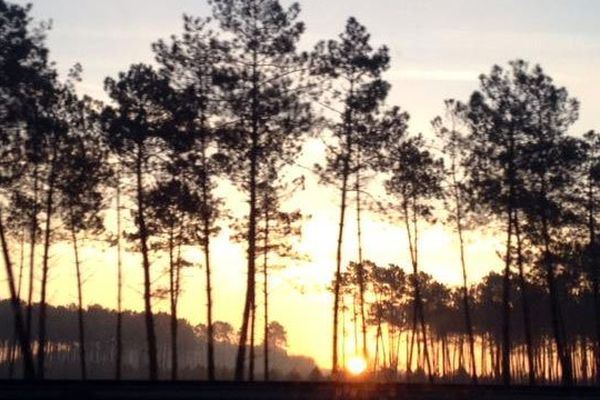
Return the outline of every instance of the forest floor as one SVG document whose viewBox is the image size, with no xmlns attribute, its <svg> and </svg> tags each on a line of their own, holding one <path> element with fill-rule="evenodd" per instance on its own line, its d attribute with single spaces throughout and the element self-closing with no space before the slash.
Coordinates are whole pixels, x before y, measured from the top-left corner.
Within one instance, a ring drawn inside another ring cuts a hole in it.
<svg viewBox="0 0 600 400">
<path fill-rule="evenodd" d="M 245 382 L 241 383 L 227 382 L 159 382 L 153 383 L 138 381 L 134 382 L 98 381 L 79 382 L 73 381 L 48 381 L 42 382 L 0 381 L 0 400 L 25 399 L 53 400 L 58 399 L 82 399 L 89 400 L 136 399 L 170 400 L 187 399 L 267 399 L 272 400 L 319 399 L 395 399 L 410 400 L 457 399 L 484 399 L 488 400 L 503 399 L 600 399 L 600 388 L 586 387 L 565 388 L 561 387 L 543 387 L 513 386 L 509 387 L 485 385 L 474 386 L 468 385 L 438 385 L 416 384 L 305 382 Z"/>
</svg>

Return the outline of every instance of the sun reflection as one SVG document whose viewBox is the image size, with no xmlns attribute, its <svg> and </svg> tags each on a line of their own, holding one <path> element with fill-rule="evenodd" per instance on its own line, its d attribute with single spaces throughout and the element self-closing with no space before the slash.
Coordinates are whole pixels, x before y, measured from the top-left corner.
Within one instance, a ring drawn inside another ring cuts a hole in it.
<svg viewBox="0 0 600 400">
<path fill-rule="evenodd" d="M 361 357 L 357 356 L 348 360 L 347 367 L 348 371 L 353 375 L 359 375 L 363 373 L 366 369 L 367 367 L 367 363 L 365 359 Z"/>
</svg>

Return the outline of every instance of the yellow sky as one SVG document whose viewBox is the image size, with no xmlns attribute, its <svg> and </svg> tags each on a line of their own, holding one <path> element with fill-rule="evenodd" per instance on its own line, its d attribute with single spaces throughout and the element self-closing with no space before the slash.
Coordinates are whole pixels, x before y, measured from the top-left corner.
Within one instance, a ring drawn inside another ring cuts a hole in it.
<svg viewBox="0 0 600 400">
<path fill-rule="evenodd" d="M 296 248 L 309 257 L 309 261 L 293 261 L 285 269 L 272 272 L 270 283 L 270 318 L 282 323 L 288 332 L 289 352 L 310 356 L 322 367 L 330 368 L 333 297 L 326 289 L 332 280 L 334 269 L 338 218 L 339 190 L 320 186 L 314 176 L 307 176 L 307 186 L 284 205 L 290 210 L 300 208 L 311 217 L 304 222 L 303 235 Z M 234 244 L 229 241 L 229 230 L 226 225 L 220 235 L 212 243 L 215 305 L 214 318 L 230 322 L 237 329 L 240 324 L 244 298 L 246 273 L 245 244 Z M 423 224 L 419 251 L 422 270 L 449 284 L 460 284 L 461 278 L 456 237 L 452 230 L 440 224 L 432 226 Z M 86 241 L 81 252 L 85 279 L 85 304 L 98 304 L 112 308 L 116 307 L 116 250 L 103 247 L 92 241 Z M 382 265 L 394 262 L 407 269 L 409 260 L 405 231 L 400 220 L 393 224 L 367 212 L 363 217 L 363 242 L 365 258 Z M 52 304 L 67 304 L 76 302 L 75 276 L 71 244 L 58 242 L 51 248 L 51 265 L 48 301 Z M 180 315 L 195 324 L 205 322 L 205 284 L 204 271 L 200 269 L 202 254 L 198 248 L 188 248 L 185 253 L 189 260 L 198 265 L 183 272 L 184 286 L 180 304 Z M 472 232 L 468 235 L 467 254 L 470 279 L 476 282 L 492 268 L 500 267 L 496 251 L 502 249 L 502 240 L 483 233 Z M 138 254 L 126 253 L 124 257 L 125 273 L 125 307 L 139 311 L 143 310 L 142 293 L 142 268 Z M 345 264 L 354 259 L 357 252 L 355 213 L 351 207 L 348 212 L 343 255 Z M 242 216 L 248 211 L 243 197 L 227 184 L 218 191 L 229 197 L 228 205 L 234 214 Z M 155 254 L 152 259 L 152 271 L 155 287 L 168 285 L 164 272 L 168 262 L 166 257 Z M 310 140 L 297 164 L 310 165 L 323 154 L 321 141 Z M 168 300 L 154 300 L 154 311 L 168 311 Z M 108 230 L 114 230 L 114 210 L 108 210 L 106 220 Z M 262 290 L 258 287 L 259 316 L 262 320 Z M 302 168 L 292 167 L 289 174 L 306 173 Z M 375 195 L 382 194 L 376 185 L 371 190 Z"/>
</svg>

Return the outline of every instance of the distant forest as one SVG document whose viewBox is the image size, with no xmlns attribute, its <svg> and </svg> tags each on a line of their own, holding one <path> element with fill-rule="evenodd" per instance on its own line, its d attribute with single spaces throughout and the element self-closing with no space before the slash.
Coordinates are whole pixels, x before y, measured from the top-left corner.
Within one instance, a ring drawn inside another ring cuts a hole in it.
<svg viewBox="0 0 600 400">
<path fill-rule="evenodd" d="M 332 296 L 331 379 L 347 379 L 347 359 L 360 354 L 369 364 L 360 379 L 418 381 L 587 384 L 600 382 L 600 240 L 597 235 L 600 204 L 600 133 L 569 133 L 578 116 L 580 103 L 538 66 L 517 59 L 480 76 L 467 100 L 445 100 L 446 114 L 432 119 L 433 136 L 410 133 L 408 113 L 386 101 L 391 85 L 384 79 L 391 62 L 387 46 L 373 47 L 367 28 L 351 17 L 337 38 L 317 42 L 308 52 L 297 48 L 304 31 L 298 3 L 284 8 L 278 0 L 210 0 L 212 16 L 184 16 L 182 31 L 152 44 L 154 62 L 135 64 L 105 82 L 107 104 L 77 93 L 82 67 L 76 63 L 64 79 L 60 78 L 46 48 L 47 24 L 32 21 L 31 8 L 0 1 L 0 237 L 9 301 L 2 303 L 2 314 L 10 324 L 2 325 L 1 368 L 26 379 L 108 377 L 112 378 L 272 380 L 320 375 L 310 360 L 287 356 L 275 339 L 285 330 L 269 318 L 269 278 L 276 267 L 297 265 L 304 257 L 292 244 L 302 233 L 305 210 L 287 210 L 286 201 L 304 188 L 306 173 L 339 192 L 338 234 L 331 238 Z M 246 281 L 241 325 L 223 337 L 224 324 L 213 313 L 213 270 L 228 267 L 217 263 L 212 241 L 226 225 L 233 229 L 231 241 L 247 248 L 247 273 L 235 278 Z M 116 252 L 116 311 L 86 308 L 80 251 L 91 240 Z M 458 243 L 456 269 L 462 273 L 462 286 L 449 288 L 421 271 L 422 230 L 433 223 L 443 224 Z M 71 245 L 77 282 L 76 306 L 69 308 L 52 308 L 47 299 L 52 247 L 59 242 Z M 184 255 L 190 246 L 201 250 L 205 304 L 203 329 L 193 328 L 178 317 L 179 296 L 186 283 L 181 270 L 194 265 Z M 373 264 L 363 252 L 363 219 L 368 215 L 400 226 L 407 234 L 388 246 L 409 257 L 389 266 Z M 486 231 L 504 240 L 503 269 L 470 286 L 467 271 L 481 264 L 468 258 L 464 244 Z M 143 314 L 123 310 L 123 257 L 124 253 L 137 253 L 142 277 Z M 326 158 L 299 174 L 294 167 L 306 141 L 317 136 L 326 144 Z M 234 185 L 247 203 L 244 218 L 234 219 L 218 189 L 224 184 Z M 158 256 L 168 259 L 168 288 L 159 290 L 155 284 Z M 169 314 L 156 314 L 152 309 L 157 296 L 168 300 Z M 353 256 L 341 250 L 350 233 L 357 238 Z M 105 227 L 106 214 L 115 215 L 116 230 Z M 356 218 L 356 232 L 347 232 L 348 218 Z M 123 227 L 127 216 L 133 227 Z"/>
<path fill-rule="evenodd" d="M 48 340 L 47 379 L 80 379 L 78 311 L 76 304 L 65 307 L 48 306 Z M 86 328 L 87 361 L 90 379 L 113 379 L 116 355 L 114 328 L 117 312 L 98 306 L 90 306 L 84 313 Z M 321 372 L 310 358 L 299 356 L 289 356 L 286 351 L 287 339 L 285 329 L 275 321 L 271 321 L 269 329 L 271 333 L 270 337 L 271 375 L 276 380 L 322 379 Z M 206 375 L 206 325 L 193 326 L 181 318 L 178 322 L 178 334 L 177 350 L 180 355 L 179 379 L 195 380 Z M 122 313 L 123 333 L 123 379 L 146 379 L 148 367 L 144 337 L 145 333 L 143 313 L 127 312 Z M 237 341 L 235 330 L 228 322 L 214 321 L 214 331 L 216 355 L 215 361 L 216 379 L 227 380 L 232 377 Z M 171 323 L 169 314 L 157 313 L 155 319 L 158 352 L 159 378 L 168 379 L 171 373 Z M 0 326 L 0 378 L 15 378 L 21 374 L 22 366 L 14 356 L 14 328 L 9 324 Z M 11 320 L 11 312 L 9 301 L 1 301 L 0 314 L 4 320 Z M 261 351 L 263 344 L 257 344 L 257 354 Z M 37 317 L 38 308 L 34 306 L 33 313 Z M 34 336 L 38 327 L 34 324 Z"/>
</svg>

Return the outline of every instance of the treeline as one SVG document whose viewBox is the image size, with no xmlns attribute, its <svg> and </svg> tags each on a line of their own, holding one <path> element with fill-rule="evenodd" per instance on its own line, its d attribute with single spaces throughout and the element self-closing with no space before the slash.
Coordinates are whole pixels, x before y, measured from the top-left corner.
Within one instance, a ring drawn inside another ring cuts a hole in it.
<svg viewBox="0 0 600 400">
<path fill-rule="evenodd" d="M 367 260 L 364 265 L 364 280 L 366 292 L 367 326 L 371 336 L 370 340 L 371 378 L 386 381 L 405 380 L 411 382 L 426 382 L 430 374 L 441 382 L 468 383 L 473 381 L 473 370 L 479 382 L 498 383 L 502 378 L 502 324 L 498 316 L 502 314 L 503 275 L 493 272 L 485 276 L 480 283 L 468 287 L 471 324 L 474 345 L 474 357 L 470 351 L 469 337 L 464 322 L 465 312 L 462 289 L 447 286 L 421 271 L 418 275 L 423 311 L 426 316 L 427 343 L 417 340 L 413 326 L 415 297 L 413 288 L 415 277 L 396 265 L 381 267 Z M 547 310 L 550 299 L 544 281 L 533 278 L 527 282 L 526 292 L 533 300 L 529 307 L 530 338 L 526 336 L 521 288 L 512 285 L 510 294 L 511 356 L 511 376 L 514 383 L 526 384 L 530 381 L 528 351 L 531 351 L 535 383 L 550 384 L 561 382 L 561 370 L 553 338 L 552 321 Z M 573 287 L 577 286 L 572 275 L 561 275 L 556 282 L 561 294 L 560 300 L 568 333 L 566 340 L 573 366 L 574 379 L 578 384 L 594 385 L 597 373 L 595 362 L 595 309 L 593 293 L 590 289 L 573 292 Z M 356 263 L 353 268 L 343 274 L 343 297 L 341 311 L 347 322 L 343 328 L 342 363 L 361 351 L 360 316 L 358 312 L 358 285 Z M 518 280 L 518 274 L 511 274 L 510 280 Z"/>
<path fill-rule="evenodd" d="M 80 379 L 78 324 L 78 310 L 76 305 L 48 307 L 48 364 L 47 375 L 48 379 Z M 94 304 L 85 310 L 87 355 L 90 379 L 113 379 L 116 357 L 114 327 L 116 312 Z M 287 332 L 277 321 L 271 321 L 270 328 L 271 376 L 275 379 L 295 380 L 319 377 L 320 372 L 311 358 L 287 355 Z M 176 349 L 181 356 L 179 371 L 180 379 L 195 380 L 206 375 L 206 327 L 203 323 L 193 327 L 187 320 L 178 319 L 179 338 Z M 126 311 L 122 314 L 123 330 L 123 379 L 146 379 L 148 367 L 145 342 L 139 339 L 145 337 L 144 318 L 143 313 Z M 230 380 L 233 371 L 237 340 L 236 330 L 227 322 L 215 321 L 214 328 L 216 355 L 215 361 L 216 377 L 221 380 Z M 159 378 L 168 379 L 171 374 L 171 328 L 170 315 L 158 312 L 155 316 L 158 354 Z M 0 325 L 0 376 L 11 379 L 17 378 L 21 373 L 22 366 L 14 350 L 14 331 L 11 324 Z M 12 319 L 9 301 L 1 301 L 0 314 L 4 321 Z M 37 316 L 38 307 L 34 307 L 33 312 Z M 34 324 L 34 333 L 38 329 Z M 262 343 L 256 345 L 262 348 Z"/>
<path fill-rule="evenodd" d="M 269 380 L 268 272 L 283 259 L 300 259 L 289 239 L 302 233 L 303 210 L 287 211 L 283 204 L 305 181 L 291 169 L 308 138 L 317 135 L 327 143 L 327 157 L 312 171 L 326 184 L 339 190 L 340 202 L 333 293 L 332 376 L 342 375 L 345 340 L 346 302 L 352 297 L 356 350 L 371 361 L 372 369 L 385 368 L 397 376 L 401 351 L 407 379 L 419 368 L 430 381 L 464 371 L 474 383 L 489 376 L 508 384 L 515 380 L 531 383 L 562 381 L 566 385 L 600 379 L 600 301 L 597 226 L 600 138 L 594 131 L 572 137 L 568 131 L 578 116 L 579 103 L 537 66 L 518 60 L 480 76 L 479 88 L 465 101 L 446 100 L 446 114 L 432 121 L 436 140 L 408 132 L 409 115 L 385 101 L 391 85 L 383 78 L 391 63 L 388 48 L 371 46 L 368 30 L 352 17 L 337 38 L 318 42 L 310 52 L 297 49 L 304 30 L 298 3 L 285 8 L 276 0 L 211 0 L 212 17 L 183 16 L 183 32 L 153 44 L 155 64 L 137 64 L 104 83 L 110 104 L 79 96 L 74 89 L 82 68 L 76 65 L 65 82 L 59 79 L 45 47 L 46 26 L 33 26 L 28 8 L 0 1 L 0 63 L 1 195 L 0 236 L 14 319 L 14 330 L 26 378 L 44 378 L 49 343 L 47 294 L 50 247 L 59 240 L 71 242 L 77 282 L 79 376 L 87 378 L 86 331 L 80 252 L 85 237 L 103 241 L 117 251 L 117 304 L 114 378 L 121 379 L 123 366 L 122 253 L 138 252 L 143 272 L 144 321 L 149 379 L 158 379 L 160 360 L 152 298 L 157 295 L 151 266 L 159 255 L 168 256 L 168 288 L 159 294 L 169 299 L 171 378 L 178 379 L 178 300 L 184 283 L 181 270 L 191 265 L 183 250 L 194 245 L 202 250 L 206 287 L 206 378 L 215 379 L 215 324 L 213 320 L 211 243 L 230 214 L 216 190 L 224 182 L 232 183 L 249 202 L 245 217 L 235 221 L 232 240 L 247 245 L 247 282 L 233 378 L 255 380 L 256 330 L 263 329 L 263 379 Z M 421 226 L 442 220 L 458 237 L 463 286 L 455 291 L 433 283 L 419 271 Z M 361 222 L 366 211 L 401 225 L 406 231 L 409 274 L 398 268 L 375 268 L 363 254 Z M 503 276 L 492 275 L 475 289 L 468 286 L 467 236 L 486 228 L 506 238 Z M 342 252 L 350 211 L 356 219 L 357 250 L 354 257 Z M 102 211 L 115 210 L 116 232 L 105 230 Z M 124 232 L 122 210 L 130 211 L 134 230 Z M 258 294 L 262 294 L 262 321 L 257 320 Z M 445 319 L 457 325 L 451 330 L 437 326 Z M 448 353 L 457 350 L 459 361 L 449 361 Z M 386 359 L 382 327 L 387 327 Z M 34 305 L 39 308 L 34 336 Z"/>
</svg>

